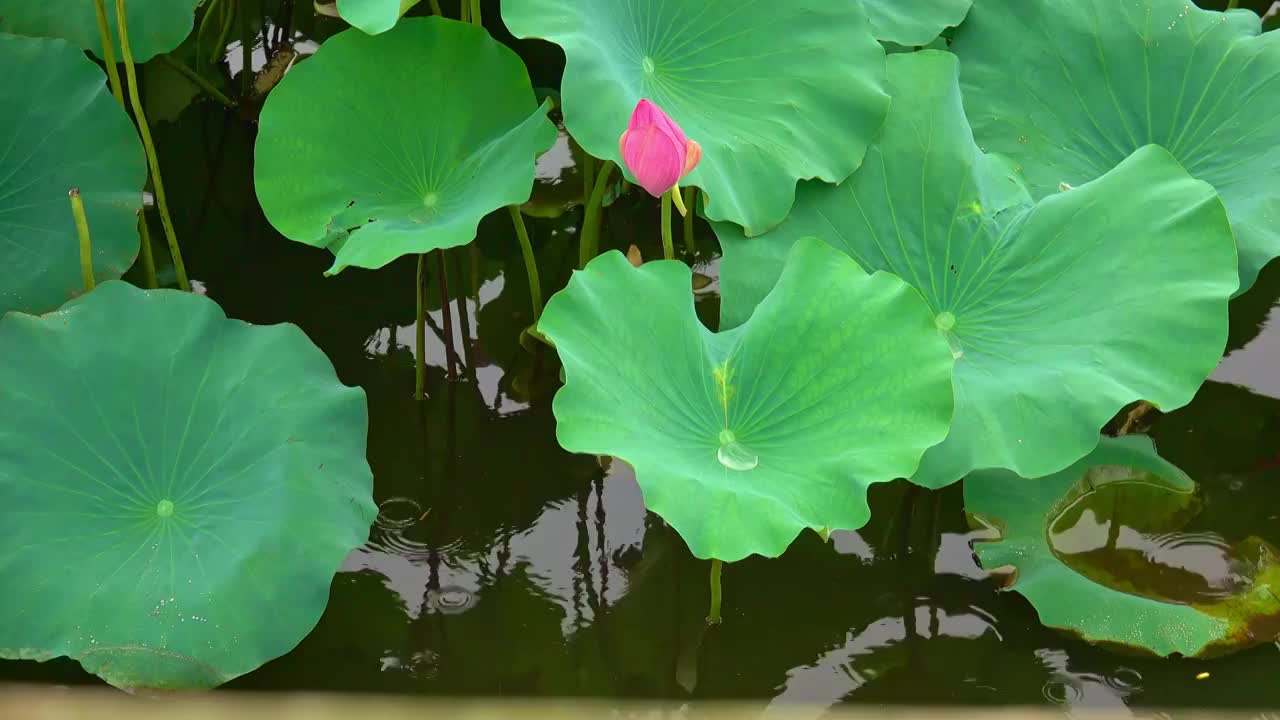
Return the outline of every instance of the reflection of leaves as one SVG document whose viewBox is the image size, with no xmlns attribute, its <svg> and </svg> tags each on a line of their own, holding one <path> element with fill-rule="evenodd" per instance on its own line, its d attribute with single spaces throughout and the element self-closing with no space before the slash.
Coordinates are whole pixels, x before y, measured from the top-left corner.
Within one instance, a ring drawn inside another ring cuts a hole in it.
<svg viewBox="0 0 1280 720">
<path fill-rule="evenodd" d="M 1133 436 L 1104 440 L 1092 454 L 1066 470 L 1044 478 L 1026 480 L 1006 471 L 982 471 L 969 475 L 964 486 L 966 509 L 999 531 L 998 540 L 977 542 L 974 549 L 987 569 L 1012 568 L 1011 588 L 1029 599 L 1045 625 L 1074 631 L 1086 640 L 1115 644 L 1163 655 L 1205 656 L 1223 654 L 1271 640 L 1280 628 L 1280 570 L 1273 548 L 1254 538 L 1233 549 L 1218 546 L 1221 577 L 1191 577 L 1198 568 L 1162 567 L 1161 559 L 1175 558 L 1179 544 L 1198 541 L 1196 537 L 1176 535 L 1199 510 L 1194 481 L 1157 455 L 1149 439 Z"/>
</svg>

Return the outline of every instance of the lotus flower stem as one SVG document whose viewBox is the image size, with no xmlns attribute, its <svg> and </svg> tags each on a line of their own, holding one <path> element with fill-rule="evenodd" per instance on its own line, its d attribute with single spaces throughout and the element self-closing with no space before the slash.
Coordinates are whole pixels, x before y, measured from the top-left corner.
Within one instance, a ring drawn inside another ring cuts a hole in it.
<svg viewBox="0 0 1280 720">
<path fill-rule="evenodd" d="M 117 23 L 128 84 L 129 98 L 143 143 L 155 192 L 156 203 L 174 264 L 179 286 L 184 291 L 190 291 L 190 284 L 188 279 L 170 214 L 168 208 L 157 156 L 139 93 L 137 76 L 128 36 L 126 8 L 126 0 L 116 0 Z"/>
<path fill-rule="evenodd" d="M 710 579 L 710 592 L 711 596 L 710 605 L 710 611 L 706 620 L 709 625 L 718 625 L 721 621 L 722 590 L 721 583 L 722 561 L 718 559 L 711 560 Z"/>
<path fill-rule="evenodd" d="M 419 254 L 418 258 L 416 276 L 416 300 L 415 391 L 414 398 L 420 401 L 425 399 L 425 286 L 426 282 L 425 273 L 425 264 L 426 254 Z"/>
<path fill-rule="evenodd" d="M 447 377 L 450 381 L 456 380 L 457 376 L 456 369 L 456 354 L 454 344 L 454 340 L 452 316 L 448 299 L 449 292 L 445 262 L 443 249 L 438 249 L 436 253 L 437 267 L 439 278 L 439 284 L 440 302 L 443 319 L 443 327 L 446 353 Z"/>
<path fill-rule="evenodd" d="M 83 203 L 78 189 L 73 188 L 68 193 L 79 240 L 79 253 L 82 276 L 85 292 L 93 291 L 95 283 L 92 259 L 92 248 L 89 228 Z"/>
<path fill-rule="evenodd" d="M 519 242 L 523 256 L 529 283 L 535 323 L 541 318 L 543 303 L 538 269 L 536 259 L 522 214 L 517 205 L 509 205 L 509 209 Z"/>
<path fill-rule="evenodd" d="M 140 255 L 142 262 L 146 289 L 155 289 L 159 286 L 149 230 L 145 207 L 139 213 Z"/>
<path fill-rule="evenodd" d="M 125 101 L 117 66 L 114 47 L 105 6 L 105 0 L 94 0 L 99 34 L 103 50 L 103 58 L 112 94 L 123 107 L 125 107 Z"/>
<path fill-rule="evenodd" d="M 601 167 L 594 181 L 592 193 L 586 208 L 580 243 L 579 269 L 583 268 L 598 253 L 599 239 L 599 232 L 602 209 L 603 196 L 607 186 L 609 178 L 615 166 L 612 161 L 605 161 Z"/>
<path fill-rule="evenodd" d="M 582 161 L 581 172 L 583 177 L 584 187 L 583 197 L 584 199 L 584 212 L 585 214 L 586 203 L 592 195 L 596 170 L 594 157 L 586 154 Z"/>
<path fill-rule="evenodd" d="M 693 212 L 688 212 L 683 217 L 683 231 L 685 250 L 690 255 L 696 254 L 697 250 L 696 242 L 693 229 Z M 689 187 L 683 191 L 685 194 L 684 199 L 686 207 L 691 208 L 695 207 L 697 188 L 693 187 Z"/>
<path fill-rule="evenodd" d="M 661 204 L 661 232 L 664 256 L 666 260 L 674 260 L 674 252 L 672 232 L 672 196 L 675 190 L 671 190 L 662 195 Z"/>
<path fill-rule="evenodd" d="M 237 108 L 237 103 L 229 98 L 201 75 L 181 62 L 174 59 L 168 54 L 162 54 L 157 57 L 162 63 L 177 71 L 205 92 L 210 97 L 227 108 L 232 109 Z"/>
<path fill-rule="evenodd" d="M 476 25 L 482 25 L 482 19 L 481 0 L 470 0 L 470 21 Z"/>
</svg>

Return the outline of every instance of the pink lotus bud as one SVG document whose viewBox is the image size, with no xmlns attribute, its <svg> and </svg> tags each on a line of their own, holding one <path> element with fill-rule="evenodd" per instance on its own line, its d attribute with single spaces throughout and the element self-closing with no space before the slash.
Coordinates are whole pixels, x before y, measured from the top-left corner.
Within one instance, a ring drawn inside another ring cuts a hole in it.
<svg viewBox="0 0 1280 720">
<path fill-rule="evenodd" d="M 653 103 L 646 99 L 641 99 L 634 110 L 627 129 L 620 138 L 619 147 L 624 163 L 640 185 L 653 196 L 659 197 L 671 189 L 698 164 L 702 152 L 698 143 L 688 140 L 678 124 Z"/>
</svg>

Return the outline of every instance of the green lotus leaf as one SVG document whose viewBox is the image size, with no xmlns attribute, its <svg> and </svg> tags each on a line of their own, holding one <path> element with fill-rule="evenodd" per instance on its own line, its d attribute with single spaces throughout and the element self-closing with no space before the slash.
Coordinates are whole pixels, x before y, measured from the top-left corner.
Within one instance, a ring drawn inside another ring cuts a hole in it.
<svg viewBox="0 0 1280 720">
<path fill-rule="evenodd" d="M 327 604 L 332 577 L 347 553 L 364 542 L 374 517 L 371 474 L 365 459 L 367 415 L 363 391 L 339 384 L 329 360 L 294 325 L 254 326 L 227 319 L 213 300 L 176 290 L 142 291 L 120 281 L 111 281 L 43 318 L 14 312 L 0 319 L 0 402 L 6 410 L 0 441 L 0 611 L 0 657 L 43 660 L 66 655 L 117 687 L 153 689 L 209 688 L 245 673 L 293 648 L 312 629 Z"/>
<path fill-rule="evenodd" d="M 547 306 L 538 328 L 554 342 L 564 366 L 566 384 L 553 399 L 558 441 L 569 451 L 616 456 L 633 465 L 648 508 L 668 520 L 698 557 L 734 561 L 750 555 L 779 556 L 803 528 L 856 529 L 870 517 L 865 492 L 870 485 L 913 473 L 924 450 L 944 438 L 952 415 L 951 358 L 945 340 L 935 331 L 932 314 L 914 289 L 887 273 L 866 274 L 854 261 L 811 237 L 795 243 L 777 286 L 743 327 L 717 334 L 708 331 L 695 316 L 689 267 L 674 261 L 657 261 L 634 268 L 618 250 L 592 260 Z"/>
<path fill-rule="evenodd" d="M 857 168 L 869 143 L 881 126 L 889 102 L 884 90 L 884 51 L 872 36 L 860 3 L 820 0 L 744 3 L 739 0 L 704 0 L 695 4 L 652 0 L 505 0 L 502 4 L 503 21 L 517 37 L 538 37 L 557 43 L 565 50 L 566 65 L 562 86 L 565 126 L 589 154 L 623 164 L 617 143 L 637 102 L 644 97 L 661 106 L 703 150 L 701 163 L 682 183 L 704 189 L 706 217 L 764 231 L 784 219 L 793 203 L 797 179 L 815 178 L 839 183 Z"/>
<path fill-rule="evenodd" d="M 1231 592 L 1171 598 L 1158 588 L 1163 576 L 1174 576 L 1179 594 L 1195 593 L 1194 584 L 1169 568 L 1151 562 L 1160 558 L 1141 537 L 1179 531 L 1201 509 L 1194 480 L 1159 456 L 1148 437 L 1105 438 L 1091 454 L 1066 470 L 1040 479 L 1026 479 L 1004 470 L 983 470 L 970 475 L 963 484 L 966 509 L 982 524 L 997 531 L 998 537 L 974 542 L 975 551 L 986 569 L 1013 569 L 1010 588 L 1026 597 L 1036 609 L 1043 624 L 1072 631 L 1087 640 L 1144 649 L 1159 655 L 1210 656 L 1273 640 L 1280 627 L 1280 572 L 1274 548 L 1254 537 L 1235 548 L 1248 578 Z"/>
<path fill-rule="evenodd" d="M 139 251 L 137 221 L 146 175 L 145 159 L 139 138 L 129 118 L 107 90 L 102 71 L 78 49 L 63 41 L 0 34 L 0 65 L 4 70 L 0 91 L 0 161 L 0 315 L 13 309 L 36 313 L 50 311 L 83 291 L 78 238 L 68 196 L 69 189 L 79 188 L 92 234 L 95 276 L 100 280 L 118 278 L 131 266 Z"/>
<path fill-rule="evenodd" d="M 63 39 L 102 58 L 103 50 L 93 0 L 0 0 L 0 31 L 20 35 Z M 180 45 L 193 29 L 195 10 L 202 0 L 130 0 L 126 3 L 130 46 L 135 62 L 145 62 L 156 55 L 169 51 Z M 107 14 L 117 58 L 121 58 L 114 0 L 106 0 Z"/>
<path fill-rule="evenodd" d="M 373 38 L 358 30 L 346 30 L 327 41 L 311 59 L 294 67 L 264 103 L 255 153 L 255 188 L 266 217 L 283 235 L 297 242 L 330 249 L 336 255 L 332 273 L 348 266 L 379 268 L 400 256 L 466 244 L 474 239 L 480 218 L 494 210 L 530 199 L 536 156 L 555 143 L 556 128 L 536 102 L 525 66 L 514 52 L 492 39 L 483 28 L 438 17 L 404 19 L 392 30 Z"/>
<path fill-rule="evenodd" d="M 863 0 L 863 5 L 868 16 L 873 34 L 878 40 L 906 46 L 920 46 L 927 45 L 936 39 L 946 28 L 959 26 L 964 20 L 975 0 Z"/>
<path fill-rule="evenodd" d="M 391 29 L 408 10 L 421 0 L 337 0 L 337 14 L 352 25 L 369 34 L 378 34 Z"/>
<path fill-rule="evenodd" d="M 1061 183 L 1075 186 L 1101 176 L 1138 148 L 1152 143 L 1163 146 L 1195 177 L 1214 185 L 1226 206 L 1239 244 L 1240 291 L 1250 288 L 1262 266 L 1280 253 L 1280 126 L 1273 121 L 1280 112 L 1280 36 L 1262 31 L 1256 14 L 1242 9 L 1225 13 L 1202 10 L 1186 0 L 1079 0 L 982 0 L 958 34 L 952 49 L 961 57 L 963 94 L 977 141 L 985 149 L 1011 158 L 1036 198 L 1056 193 Z"/>
<path fill-rule="evenodd" d="M 788 221 L 762 237 L 746 239 L 733 225 L 716 224 L 725 255 L 721 269 L 723 328 L 743 322 L 777 277 L 787 250 L 801 236 L 823 237 L 866 268 L 894 272 L 919 289 L 936 314 L 937 329 L 949 338 L 955 357 L 956 417 L 948 440 L 928 452 L 913 482 L 939 488 L 978 468 L 1002 467 L 1032 478 L 1058 471 L 1087 454 L 1096 444 L 1098 430 L 1128 402 L 1144 398 L 1167 410 L 1186 404 L 1219 360 L 1228 331 L 1227 302 L 1236 285 L 1234 246 L 1225 213 L 1211 187 L 1188 176 L 1162 148 L 1144 147 L 1099 180 L 1030 204 L 1007 167 L 975 146 L 962 110 L 955 56 L 938 51 L 890 55 L 890 85 L 899 89 L 883 133 L 861 169 L 841 186 L 804 183 Z"/>
</svg>

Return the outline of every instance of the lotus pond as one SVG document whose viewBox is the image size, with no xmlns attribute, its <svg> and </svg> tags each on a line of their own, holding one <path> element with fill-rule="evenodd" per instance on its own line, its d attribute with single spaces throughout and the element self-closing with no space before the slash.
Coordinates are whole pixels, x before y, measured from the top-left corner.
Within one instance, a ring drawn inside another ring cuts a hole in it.
<svg viewBox="0 0 1280 720">
<path fill-rule="evenodd" d="M 1110 0 L 697 0 L 336 0 L 0 0 L 0 664 L 0 681 L 113 685 L 129 692 L 234 689 L 681 699 L 744 698 L 827 707 L 838 703 L 1055 704 L 1076 708 L 1280 707 L 1280 262 L 1280 43 L 1265 3 Z"/>
</svg>

